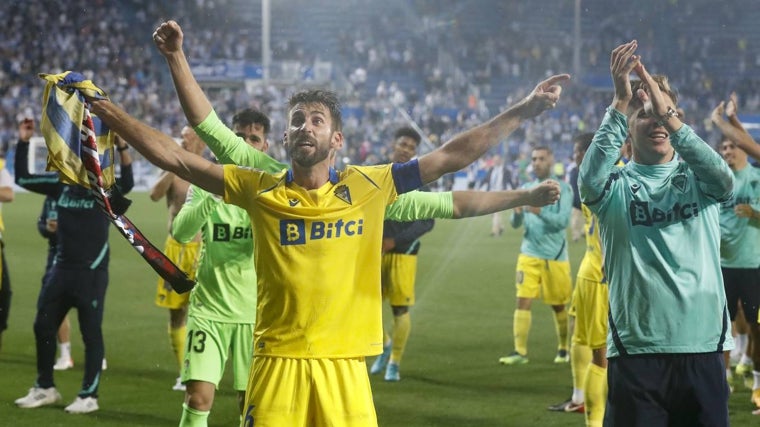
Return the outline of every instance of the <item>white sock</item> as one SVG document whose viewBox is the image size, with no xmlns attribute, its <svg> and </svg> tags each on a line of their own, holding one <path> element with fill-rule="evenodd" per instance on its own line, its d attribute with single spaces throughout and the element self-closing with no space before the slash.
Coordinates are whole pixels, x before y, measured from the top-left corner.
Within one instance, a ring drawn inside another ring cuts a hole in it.
<svg viewBox="0 0 760 427">
<path fill-rule="evenodd" d="M 748 334 L 739 334 L 734 338 L 735 342 L 735 348 L 731 352 L 733 357 L 738 357 L 738 355 L 746 353 L 746 349 L 748 342 Z"/>
<path fill-rule="evenodd" d="M 69 359 L 71 359 L 71 346 L 70 342 L 63 342 L 59 343 L 59 348 L 60 358 Z"/>
<path fill-rule="evenodd" d="M 752 366 L 753 364 L 752 359 L 745 354 L 742 354 L 742 355 L 741 359 L 739 363 L 744 365 L 748 365 Z"/>
<path fill-rule="evenodd" d="M 573 387 L 573 391 L 571 399 L 573 403 L 578 404 L 584 403 L 585 401 L 584 395 L 584 391 L 580 389 L 574 388 Z"/>
</svg>

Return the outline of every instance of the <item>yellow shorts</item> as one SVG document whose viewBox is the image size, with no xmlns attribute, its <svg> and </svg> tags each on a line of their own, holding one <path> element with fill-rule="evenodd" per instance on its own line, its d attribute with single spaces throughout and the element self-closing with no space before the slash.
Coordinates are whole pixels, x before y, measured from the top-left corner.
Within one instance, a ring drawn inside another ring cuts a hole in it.
<svg viewBox="0 0 760 427">
<path fill-rule="evenodd" d="M 412 255 L 389 253 L 382 256 L 381 276 L 382 290 L 383 298 L 387 298 L 392 306 L 412 306 L 415 302 L 415 282 L 417 266 L 417 255 Z"/>
<path fill-rule="evenodd" d="M 558 261 L 541 259 L 519 254 L 517 262 L 516 275 L 517 298 L 523 298 L 536 299 L 541 298 L 547 305 L 560 305 L 567 304 L 570 300 L 572 289 L 569 261 Z"/>
<path fill-rule="evenodd" d="M 270 427 L 377 427 L 377 421 L 366 364 L 364 357 L 343 359 L 305 359 L 270 357 L 254 357 L 247 386 L 243 426 Z"/>
<path fill-rule="evenodd" d="M 576 311 L 575 327 L 572 339 L 574 343 L 588 346 L 593 349 L 604 348 L 606 344 L 608 328 L 609 290 L 607 283 L 603 283 L 578 277 L 576 282 L 576 286 L 573 295 L 573 305 Z"/>
<path fill-rule="evenodd" d="M 194 279 L 196 272 L 201 243 L 199 242 L 192 242 L 182 245 L 170 236 L 168 236 L 166 241 L 164 254 L 192 279 Z M 181 294 L 174 291 L 169 283 L 165 282 L 164 279 L 159 277 L 157 287 L 157 292 L 155 301 L 157 306 L 172 309 L 178 309 L 187 305 L 190 293 L 188 292 Z"/>
</svg>

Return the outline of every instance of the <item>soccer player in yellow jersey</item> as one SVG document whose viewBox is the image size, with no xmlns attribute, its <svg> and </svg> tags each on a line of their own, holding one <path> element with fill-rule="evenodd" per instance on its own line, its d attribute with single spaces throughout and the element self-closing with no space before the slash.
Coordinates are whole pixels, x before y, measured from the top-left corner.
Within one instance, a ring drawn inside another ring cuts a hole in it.
<svg viewBox="0 0 760 427">
<path fill-rule="evenodd" d="M 606 348 L 608 297 L 608 286 L 603 273 L 602 260 L 602 248 L 595 217 L 583 203 L 581 206 L 585 223 L 586 251 L 578 270 L 573 297 L 576 319 L 572 340 L 574 346 L 579 347 L 573 355 L 584 349 L 591 348 L 591 364 L 585 358 L 586 366 L 576 368 L 582 383 L 581 394 L 582 406 L 585 406 L 586 426 L 601 426 L 604 416 L 604 410 L 607 394 L 606 371 Z"/>
<path fill-rule="evenodd" d="M 295 93 L 290 99 L 285 147 L 292 162 L 291 169 L 275 174 L 229 165 L 219 166 L 179 148 L 168 136 L 138 121 L 107 100 L 90 99 L 92 111 L 142 153 L 151 162 L 247 210 L 254 229 L 256 270 L 258 274 L 258 302 L 254 341 L 254 357 L 246 396 L 247 408 L 243 418 L 245 426 L 377 426 L 377 421 L 364 357 L 380 354 L 382 345 L 380 269 L 382 231 L 385 208 L 401 194 L 467 166 L 514 131 L 523 122 L 555 106 L 568 75 L 555 75 L 538 84 L 525 98 L 487 122 L 459 134 L 434 151 L 408 163 L 362 167 L 350 166 L 340 173 L 330 167 L 330 152 L 343 143 L 341 112 L 337 98 L 330 92 L 314 90 Z M 153 38 L 168 61 L 180 61 L 177 73 L 192 75 L 183 55 L 170 53 L 182 37 L 177 24 L 171 21 L 160 26 Z M 184 111 L 198 131 L 212 111 L 207 99 L 199 111 Z M 192 104 L 180 97 L 183 107 Z M 193 95 L 205 98 L 202 91 Z"/>
<path fill-rule="evenodd" d="M 578 283 L 582 276 L 578 276 L 568 312 L 569 320 L 569 327 L 573 335 L 570 346 L 570 358 L 573 387 L 572 395 L 566 401 L 547 407 L 551 411 L 584 413 L 584 389 L 583 384 L 585 379 L 586 371 L 591 360 L 591 350 L 587 345 L 579 343 L 575 338 L 577 330 L 574 326 L 576 310 Z M 576 135 L 573 139 L 573 156 L 576 167 L 576 181 L 577 179 L 577 169 L 580 165 L 593 137 L 593 133 L 584 133 Z M 574 193 L 573 210 L 575 210 L 576 197 L 577 199 L 579 216 L 581 220 L 580 235 L 584 235 L 589 228 L 587 222 L 583 228 L 585 218 L 576 185 L 571 183 Z M 575 222 L 574 213 L 570 224 L 574 235 L 576 227 L 571 223 Z M 580 266 L 586 265 L 586 258 L 591 254 L 587 251 Z M 592 247 L 587 244 L 587 250 Z"/>
<path fill-rule="evenodd" d="M 560 404 L 548 407 L 551 410 L 570 412 L 585 412 L 587 426 L 601 426 L 604 415 L 604 408 L 607 394 L 606 379 L 606 349 L 608 298 L 608 285 L 604 276 L 601 240 L 599 236 L 596 217 L 582 203 L 581 208 L 585 226 L 584 230 L 586 245 L 586 251 L 579 266 L 569 314 L 575 317 L 571 347 L 571 363 L 573 382 L 573 393 L 570 399 Z M 593 139 L 594 133 L 583 133 L 574 137 L 574 155 L 576 164 L 580 165 Z M 630 157 L 630 139 L 622 147 L 619 165 L 623 166 Z"/>
</svg>

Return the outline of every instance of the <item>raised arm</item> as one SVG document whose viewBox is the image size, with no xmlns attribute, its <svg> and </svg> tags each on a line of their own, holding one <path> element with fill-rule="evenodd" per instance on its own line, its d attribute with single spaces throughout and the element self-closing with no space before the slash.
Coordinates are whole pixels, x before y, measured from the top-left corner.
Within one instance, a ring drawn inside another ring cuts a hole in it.
<svg viewBox="0 0 760 427">
<path fill-rule="evenodd" d="M 212 112 L 212 106 L 205 94 L 193 75 L 182 47 L 183 39 L 183 33 L 178 23 L 170 19 L 160 25 L 153 34 L 153 40 L 158 49 L 167 61 L 178 98 L 189 123 L 194 127 L 201 123 Z"/>
<path fill-rule="evenodd" d="M 28 163 L 28 154 L 30 146 L 30 140 L 34 131 L 34 124 L 32 120 L 27 120 L 19 125 L 19 137 L 15 152 L 14 162 L 15 180 L 16 184 L 30 191 L 54 197 L 60 193 L 62 186 L 58 173 L 52 172 L 41 174 L 34 174 L 30 173 Z"/>
<path fill-rule="evenodd" d="M 120 176 L 116 180 L 116 184 L 119 190 L 123 194 L 127 194 L 134 188 L 134 176 L 132 166 L 132 157 L 128 150 L 129 146 L 120 136 L 116 135 L 115 140 L 115 144 L 116 150 L 119 154 L 120 158 Z"/>
<path fill-rule="evenodd" d="M 427 183 L 434 181 L 444 174 L 456 172 L 478 159 L 489 149 L 502 141 L 515 130 L 526 120 L 534 117 L 546 110 L 554 107 L 559 99 L 561 91 L 560 84 L 571 77 L 566 74 L 553 76 L 539 83 L 527 97 L 485 123 L 458 134 L 439 148 L 419 158 L 419 165 L 422 182 Z"/>
<path fill-rule="evenodd" d="M 160 200 L 165 197 L 170 187 L 172 182 L 175 175 L 173 173 L 166 171 L 162 171 L 159 177 L 151 188 L 149 195 L 150 199 L 155 202 Z"/>
<path fill-rule="evenodd" d="M 628 131 L 627 121 L 625 115 L 633 97 L 630 76 L 640 59 L 635 53 L 637 46 L 636 40 L 618 46 L 611 52 L 610 61 L 610 71 L 614 87 L 614 95 L 613 100 L 604 117 L 599 129 L 595 133 L 592 143 L 589 147 L 579 168 L 578 187 L 581 199 L 585 204 L 593 204 L 603 196 L 605 187 L 610 174 L 614 169 L 622 146 Z"/>
<path fill-rule="evenodd" d="M 224 189 L 223 169 L 221 165 L 217 165 L 182 148 L 169 136 L 143 123 L 132 117 L 110 101 L 105 99 L 99 100 L 91 99 L 91 111 L 98 116 L 114 131 L 127 141 L 150 162 L 160 168 L 171 172 L 183 179 L 215 194 L 223 195 Z"/>
<path fill-rule="evenodd" d="M 192 241 L 203 226 L 209 216 L 217 207 L 221 203 L 219 199 L 195 186 L 191 185 L 189 188 L 186 200 L 182 207 L 173 220 L 171 231 L 172 237 L 181 243 L 186 243 Z"/>
<path fill-rule="evenodd" d="M 692 130 L 679 119 L 678 115 L 668 114 L 672 109 L 666 101 L 658 85 L 640 61 L 634 70 L 647 85 L 649 92 L 639 89 L 636 94 L 644 105 L 648 113 L 660 118 L 660 121 L 670 135 L 671 144 L 682 160 L 689 165 L 699 179 L 700 188 L 707 194 L 718 200 L 724 200 L 732 194 L 734 182 L 734 176 L 724 159 Z"/>
<path fill-rule="evenodd" d="M 756 160 L 760 161 L 760 146 L 746 130 L 736 114 L 736 95 L 734 92 L 728 102 L 721 102 L 713 111 L 711 115 L 711 120 L 721 132 L 724 136 L 733 142 L 741 149 Z M 725 113 L 727 118 L 723 118 Z"/>
</svg>

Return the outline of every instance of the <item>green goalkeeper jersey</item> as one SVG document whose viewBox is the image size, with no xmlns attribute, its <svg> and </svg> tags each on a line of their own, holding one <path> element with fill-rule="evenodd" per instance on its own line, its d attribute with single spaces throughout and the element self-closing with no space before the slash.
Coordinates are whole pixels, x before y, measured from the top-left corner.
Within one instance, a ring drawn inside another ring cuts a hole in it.
<svg viewBox="0 0 760 427">
<path fill-rule="evenodd" d="M 190 294 L 188 315 L 220 322 L 237 323 L 255 323 L 256 305 L 257 301 L 256 274 L 253 261 L 253 245 L 251 224 L 247 212 L 236 206 L 223 203 L 214 195 L 193 185 L 189 189 L 186 202 L 173 221 L 172 234 L 175 239 L 184 243 L 192 240 L 200 229 L 203 241 L 199 265 L 196 274 L 197 285 Z"/>
</svg>

